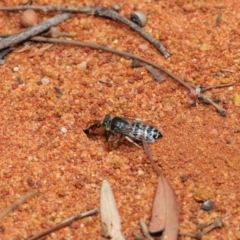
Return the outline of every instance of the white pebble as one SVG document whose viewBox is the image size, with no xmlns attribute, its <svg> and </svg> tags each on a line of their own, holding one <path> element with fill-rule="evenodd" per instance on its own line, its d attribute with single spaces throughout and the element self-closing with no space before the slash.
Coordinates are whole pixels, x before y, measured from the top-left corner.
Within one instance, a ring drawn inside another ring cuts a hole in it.
<svg viewBox="0 0 240 240">
<path fill-rule="evenodd" d="M 140 44 L 139 47 L 141 50 L 145 50 L 148 49 L 148 45 L 146 44 Z"/>
<path fill-rule="evenodd" d="M 82 71 L 85 71 L 87 67 L 87 63 L 88 62 L 85 61 L 81 62 L 81 63 L 77 65 L 78 69 Z"/>
<path fill-rule="evenodd" d="M 64 127 L 62 127 L 61 130 L 62 133 L 67 133 L 67 129 Z"/>
<path fill-rule="evenodd" d="M 19 67 L 17 66 L 16 65 L 13 69 L 14 72 L 18 72 L 19 71 Z"/>
<path fill-rule="evenodd" d="M 49 81 L 50 83 L 48 76 L 47 78 L 46 76 L 42 78 L 41 81 L 43 85 L 45 85 L 49 84 Z"/>
</svg>

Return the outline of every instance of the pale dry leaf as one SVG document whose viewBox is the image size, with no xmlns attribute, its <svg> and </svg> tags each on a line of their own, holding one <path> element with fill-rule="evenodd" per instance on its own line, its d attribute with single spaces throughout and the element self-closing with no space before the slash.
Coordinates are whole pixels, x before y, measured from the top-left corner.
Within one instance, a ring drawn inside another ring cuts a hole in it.
<svg viewBox="0 0 240 240">
<path fill-rule="evenodd" d="M 20 49 L 13 51 L 16 53 L 20 53 L 30 50 L 31 46 L 28 44 L 25 45 Z"/>
<path fill-rule="evenodd" d="M 49 44 L 41 48 L 36 50 L 33 52 L 29 53 L 28 57 L 40 56 L 44 54 L 45 51 L 53 46 L 53 44 Z"/>
<path fill-rule="evenodd" d="M 119 214 L 114 196 L 110 185 L 108 181 L 107 180 L 103 180 L 101 188 L 100 201 L 100 210 L 101 220 L 103 231 L 103 235 L 106 237 L 111 237 L 111 239 L 116 240 L 123 240 L 125 239 L 121 231 L 121 219 Z"/>
</svg>

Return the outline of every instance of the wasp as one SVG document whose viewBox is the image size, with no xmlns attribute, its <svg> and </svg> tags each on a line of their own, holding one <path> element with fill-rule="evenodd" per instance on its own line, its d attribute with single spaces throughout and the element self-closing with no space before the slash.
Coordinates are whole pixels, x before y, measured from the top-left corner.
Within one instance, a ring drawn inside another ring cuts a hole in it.
<svg viewBox="0 0 240 240">
<path fill-rule="evenodd" d="M 111 133 L 110 134 L 108 141 L 109 142 L 114 135 L 120 135 L 120 137 L 114 142 L 115 144 L 120 141 L 122 137 L 126 138 L 127 140 L 131 142 L 138 147 L 140 146 L 135 142 L 132 139 L 139 141 L 143 140 L 142 139 L 142 135 L 145 138 L 146 142 L 151 143 L 155 142 L 155 140 L 161 137 L 162 137 L 162 135 L 160 131 L 154 127 L 148 125 L 137 119 L 132 119 L 132 120 L 122 117 L 111 117 L 111 115 L 107 114 L 102 120 L 100 123 L 103 128 L 107 131 Z"/>
</svg>

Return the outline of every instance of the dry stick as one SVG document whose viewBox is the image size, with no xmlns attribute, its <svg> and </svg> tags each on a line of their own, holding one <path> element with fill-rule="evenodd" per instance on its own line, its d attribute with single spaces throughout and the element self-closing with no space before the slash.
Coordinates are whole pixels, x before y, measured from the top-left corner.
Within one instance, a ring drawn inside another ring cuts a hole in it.
<svg viewBox="0 0 240 240">
<path fill-rule="evenodd" d="M 214 89 L 219 88 L 232 86 L 236 83 L 233 82 L 232 83 L 224 84 L 223 84 L 212 86 L 202 88 L 201 92 L 202 91 L 203 92 Z"/>
<path fill-rule="evenodd" d="M 19 6 L 7 6 L 9 7 L 0 6 L 0 11 L 15 11 L 31 9 L 39 11 L 47 12 L 50 11 L 55 11 L 72 12 L 77 12 L 90 14 L 94 14 L 94 8 L 89 6 L 78 7 L 76 6 L 47 6 L 29 5 L 21 5 Z"/>
<path fill-rule="evenodd" d="M 191 91 L 195 91 L 194 89 L 189 83 L 185 82 L 181 79 L 166 69 L 151 61 L 136 55 L 129 53 L 109 48 L 105 46 L 97 44 L 78 41 L 52 38 L 38 37 L 39 36 L 31 38 L 31 41 L 56 43 L 69 44 L 75 45 L 83 47 L 88 47 L 94 49 L 100 50 L 113 53 L 127 58 L 136 59 L 152 66 L 160 70 L 185 87 L 191 92 Z M 219 112 L 222 116 L 226 116 L 227 114 L 226 110 L 214 102 L 208 97 L 202 94 L 198 97 L 204 100 L 205 102 L 213 105 Z"/>
<path fill-rule="evenodd" d="M 61 228 L 71 225 L 73 221 L 74 221 L 81 218 L 92 215 L 98 213 L 98 211 L 97 209 L 93 209 L 79 214 L 77 214 L 65 220 L 60 223 L 53 226 L 45 230 L 44 230 L 36 235 L 28 238 L 27 240 L 36 240 L 41 238 L 55 231 L 60 229 Z"/>
<path fill-rule="evenodd" d="M 109 48 L 105 46 L 97 44 L 78 41 L 70 40 L 59 39 L 53 38 L 49 38 L 36 36 L 36 37 L 31 38 L 30 40 L 38 42 L 46 42 L 53 43 L 70 44 L 75 45 L 83 47 L 88 47 L 93 49 L 100 50 L 113 53 L 124 57 L 134 59 L 138 59 L 138 60 L 154 67 L 160 70 L 185 87 L 191 92 L 196 90 L 189 84 L 190 83 L 185 82 L 181 79 L 166 69 L 149 60 L 133 54 Z M 212 104 L 219 112 L 222 116 L 226 116 L 227 114 L 226 110 L 214 102 L 208 97 L 202 94 L 198 96 L 200 97 L 199 98 L 203 100 L 207 103 Z M 9 35 L 4 34 L 0 34 L 0 36 L 5 37 Z"/>
<path fill-rule="evenodd" d="M 171 55 L 168 51 L 159 41 L 154 38 L 135 23 L 120 15 L 118 13 L 111 9 L 104 7 L 98 6 L 100 7 L 91 7 L 87 6 L 85 7 L 63 6 L 15 6 L 17 7 L 11 6 L 13 7 L 0 7 L 0 10 L 11 11 L 23 10 L 30 9 L 46 11 L 58 11 L 73 12 L 77 12 L 89 14 L 101 17 L 109 18 L 115 21 L 118 21 L 124 24 L 140 34 L 140 35 L 148 41 L 166 58 L 170 57 Z"/>
<path fill-rule="evenodd" d="M 144 38 L 150 42 L 158 51 L 162 53 L 165 58 L 167 58 L 171 56 L 171 55 L 163 45 L 149 34 L 143 30 L 143 29 L 133 22 L 122 16 L 118 14 L 118 13 L 111 9 L 103 7 L 96 7 L 95 10 L 94 14 L 95 16 L 106 17 L 110 18 L 116 21 L 117 20 L 122 23 L 126 25 L 137 32 Z"/>
<path fill-rule="evenodd" d="M 29 40 L 40 42 L 60 43 L 63 44 L 70 44 L 79 46 L 84 47 L 88 47 L 93 49 L 100 50 L 113 53 L 127 58 L 136 59 L 145 63 L 153 66 L 158 69 L 162 71 L 171 77 L 182 85 L 186 87 L 189 91 L 194 90 L 194 88 L 190 86 L 187 82 L 185 82 L 179 78 L 169 71 L 153 62 L 139 56 L 129 53 L 113 49 L 109 48 L 105 46 L 93 43 L 84 42 L 80 41 L 69 40 L 52 38 L 48 38 L 37 36 L 32 38 Z"/>
<path fill-rule="evenodd" d="M 154 240 L 154 238 L 150 235 L 147 227 L 146 224 L 143 219 L 140 219 L 139 222 L 140 227 L 143 234 L 146 240 Z"/>
<path fill-rule="evenodd" d="M 143 147 L 145 152 L 147 155 L 153 168 L 156 172 L 159 177 L 162 177 L 163 176 L 159 168 L 155 162 L 148 147 L 146 140 L 144 136 L 141 137 L 143 143 Z"/>
<path fill-rule="evenodd" d="M 179 235 L 186 236 L 187 236 L 201 240 L 203 236 L 210 232 L 211 231 L 216 228 L 219 228 L 223 226 L 223 222 L 221 217 L 219 216 L 215 218 L 212 223 L 211 223 L 206 227 L 204 228 L 202 232 L 192 233 L 183 233 L 185 232 L 179 233 Z"/>
<path fill-rule="evenodd" d="M 22 204 L 28 200 L 29 199 L 36 195 L 37 193 L 36 191 L 32 191 L 30 192 L 29 192 L 24 195 L 19 199 L 9 206 L 3 210 L 0 214 L 0 219 L 1 219 L 7 215 L 12 211 L 18 208 L 20 204 Z"/>
<path fill-rule="evenodd" d="M 17 43 L 19 43 L 30 38 L 39 34 L 49 29 L 49 28 L 62 22 L 69 18 L 71 14 L 69 13 L 64 13 L 59 15 L 58 15 L 51 18 L 46 21 L 28 29 L 25 31 L 18 34 L 15 34 L 8 37 L 4 39 L 0 40 L 0 50 L 13 45 Z"/>
</svg>

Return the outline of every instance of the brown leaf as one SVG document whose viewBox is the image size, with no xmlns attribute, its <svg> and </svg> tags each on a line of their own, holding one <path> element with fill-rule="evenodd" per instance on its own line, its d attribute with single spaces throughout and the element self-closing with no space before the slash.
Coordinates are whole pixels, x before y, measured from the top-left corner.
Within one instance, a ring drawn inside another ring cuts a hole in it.
<svg viewBox="0 0 240 240">
<path fill-rule="evenodd" d="M 161 177 L 158 177 L 158 184 L 157 189 L 154 200 L 153 205 L 152 211 L 152 215 L 149 227 L 149 232 L 154 233 L 159 232 L 164 230 L 165 226 L 165 220 L 166 202 L 165 191 L 164 186 L 164 182 Z"/>
<path fill-rule="evenodd" d="M 149 65 L 144 66 L 146 67 L 146 68 L 149 72 L 150 73 L 151 73 L 155 80 L 159 82 L 163 82 L 165 79 L 165 77 L 156 69 Z"/>
<path fill-rule="evenodd" d="M 175 194 L 171 186 L 166 179 L 162 176 L 163 181 L 164 183 L 166 199 L 166 211 L 165 228 L 161 239 L 175 240 L 176 239 L 177 240 L 178 236 L 179 222 L 179 212 L 178 205 L 177 203 Z"/>
<path fill-rule="evenodd" d="M 179 221 L 179 214 L 177 201 L 173 190 L 171 186 L 165 178 L 161 172 L 159 168 L 152 157 L 151 153 L 149 149 L 146 140 L 142 135 L 142 140 L 144 149 L 150 161 L 153 168 L 156 172 L 158 176 L 158 185 L 156 193 L 153 204 L 152 216 L 149 227 L 149 232 L 154 233 L 163 232 L 161 236 L 161 240 L 177 240 L 178 235 Z"/>
<path fill-rule="evenodd" d="M 178 233 L 178 204 L 177 204 L 175 195 L 172 188 L 168 182 L 163 176 L 159 176 L 158 179 L 158 185 L 153 205 L 152 214 L 152 216 L 149 227 L 149 232 L 151 233 L 155 233 L 163 231 L 163 234 L 161 239 L 167 239 L 172 240 L 177 239 Z"/>
</svg>

